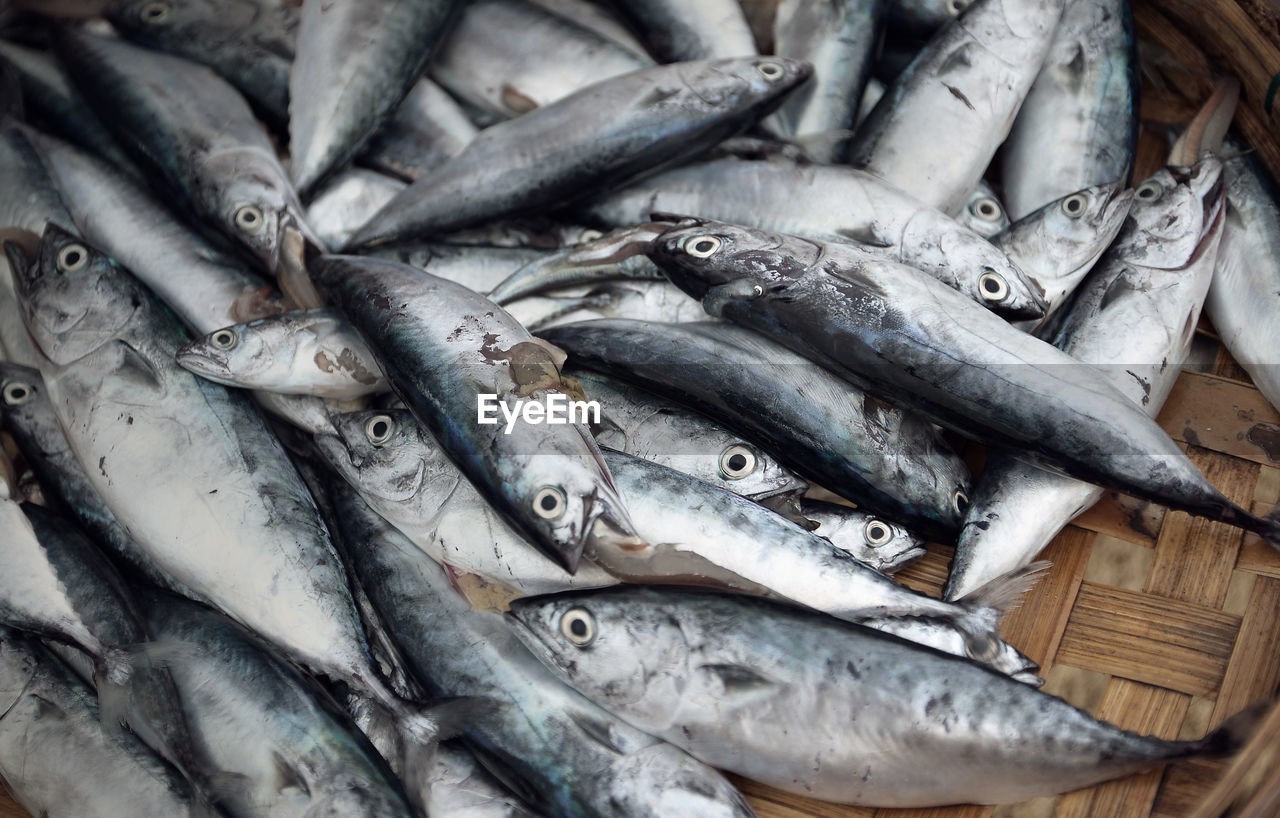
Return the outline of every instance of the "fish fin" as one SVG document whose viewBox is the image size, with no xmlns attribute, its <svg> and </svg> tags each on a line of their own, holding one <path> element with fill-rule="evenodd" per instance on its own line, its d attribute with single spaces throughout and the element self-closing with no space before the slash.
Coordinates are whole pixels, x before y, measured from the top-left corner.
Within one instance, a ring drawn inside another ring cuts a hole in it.
<svg viewBox="0 0 1280 818">
<path fill-rule="evenodd" d="M 713 680 L 719 687 L 719 698 L 731 706 L 738 706 L 770 696 L 777 692 L 784 685 L 750 667 L 736 664 L 705 664 L 697 667 L 698 671 Z"/>
<path fill-rule="evenodd" d="M 997 620 L 1014 610 L 1021 604 L 1025 594 L 1031 590 L 1051 567 L 1050 561 L 1038 561 L 1011 571 L 990 581 L 955 602 L 969 609 L 989 609 L 995 611 Z"/>
<path fill-rule="evenodd" d="M 502 105 L 515 114 L 522 114 L 527 113 L 539 107 L 537 102 L 508 84 L 503 84 L 500 97 Z"/>
<path fill-rule="evenodd" d="M 582 713 L 571 713 L 567 715 L 577 726 L 593 740 L 615 753 L 624 754 L 625 750 L 617 735 L 613 724 L 594 719 Z"/>
<path fill-rule="evenodd" d="M 296 789 L 306 796 L 310 797 L 310 789 L 302 775 L 295 766 L 288 761 L 278 752 L 273 750 L 271 755 L 276 784 L 275 788 L 277 793 L 282 793 L 288 789 Z"/>
<path fill-rule="evenodd" d="M 891 247 L 894 243 L 871 225 L 866 225 L 858 228 L 843 228 L 836 231 L 836 235 L 844 239 L 868 246 L 879 248 Z"/>
<path fill-rule="evenodd" d="M 110 733 L 122 731 L 125 725 L 130 723 L 131 701 L 129 683 L 134 674 L 135 657 L 130 648 L 108 647 L 95 663 L 94 683 L 98 693 L 100 720 L 104 728 Z"/>
<path fill-rule="evenodd" d="M 1228 718 L 1220 725 L 1197 742 L 1196 754 L 1211 757 L 1220 757 L 1232 755 L 1244 747 L 1250 740 L 1276 704 L 1275 700 L 1265 699 L 1254 702 Z"/>
<path fill-rule="evenodd" d="M 493 700 L 483 697 L 457 697 L 436 700 L 431 704 L 397 718 L 396 726 L 402 745 L 402 774 L 406 792 L 414 806 L 423 814 L 428 814 L 422 795 L 429 792 L 431 785 L 430 776 L 440 741 L 460 734 L 478 715 L 491 709 L 494 705 Z"/>
<path fill-rule="evenodd" d="M 217 771 L 208 775 L 203 787 L 214 804 L 225 802 L 249 801 L 253 783 L 247 774 L 227 771 Z M 214 813 L 220 815 L 223 813 Z"/>
</svg>

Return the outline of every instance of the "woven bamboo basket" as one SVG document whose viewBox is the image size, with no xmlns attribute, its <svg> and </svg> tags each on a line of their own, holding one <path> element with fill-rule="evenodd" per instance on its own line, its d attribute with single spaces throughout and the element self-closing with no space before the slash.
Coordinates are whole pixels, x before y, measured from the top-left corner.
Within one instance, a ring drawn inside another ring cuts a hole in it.
<svg viewBox="0 0 1280 818">
<path fill-rule="evenodd" d="M 1043 553 L 1054 567 L 1003 624 L 1005 638 L 1041 665 L 1046 690 L 1126 729 L 1171 738 L 1196 738 L 1255 700 L 1274 698 L 1280 681 L 1280 554 L 1242 531 L 1111 493 L 1062 532 Z M 1169 127 L 1188 122 L 1220 74 L 1235 74 L 1243 86 L 1234 126 L 1278 179 L 1280 175 L 1280 104 L 1271 105 L 1280 84 L 1280 0 L 1132 0 L 1144 71 L 1137 180 L 1164 164 Z M 741 779 L 736 780 L 762 818 L 1270 818 L 1280 815 L 1280 705 L 1262 717 L 1253 741 L 1233 760 L 1183 762 L 1088 789 L 997 808 L 969 806 L 906 810 L 847 807 L 787 794 Z M 1202 320 L 1193 361 L 1182 374 L 1158 421 L 1214 483 L 1233 501 L 1262 513 L 1280 501 L 1280 418 L 1218 342 L 1211 326 Z M 951 550 L 935 545 L 925 559 L 899 574 L 913 588 L 936 594 L 944 583 Z M 0 788 L 0 818 L 27 818 L 27 813 Z M 983 452 L 971 446 L 969 458 L 979 466 Z"/>
</svg>

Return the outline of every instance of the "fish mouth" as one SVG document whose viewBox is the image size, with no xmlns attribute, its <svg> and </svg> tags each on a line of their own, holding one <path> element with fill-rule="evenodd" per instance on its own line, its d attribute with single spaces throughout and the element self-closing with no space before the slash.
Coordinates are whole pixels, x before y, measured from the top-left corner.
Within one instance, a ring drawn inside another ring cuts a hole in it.
<svg viewBox="0 0 1280 818">
<path fill-rule="evenodd" d="M 1045 684 L 1045 680 L 1037 675 L 1038 666 L 1032 665 L 1033 668 L 1010 674 L 1010 677 L 1016 681 L 1029 685 L 1035 688 L 1040 688 Z"/>
<path fill-rule="evenodd" d="M 323 253 L 326 249 L 293 215 L 287 213 L 281 221 L 278 235 L 277 252 L 271 260 L 271 271 L 276 277 L 280 288 L 298 309 L 310 309 L 325 306 L 325 301 L 314 286 L 306 266 L 307 249 L 309 245 Z"/>
<path fill-rule="evenodd" d="M 231 374 L 229 366 L 224 362 L 194 347 L 201 342 L 196 342 L 179 350 L 175 357 L 176 362 L 185 369 L 203 377 L 216 377 L 224 379 L 230 378 Z"/>
<path fill-rule="evenodd" d="M 1098 224 L 1105 225 L 1111 224 L 1116 220 L 1124 218 L 1131 207 L 1135 192 L 1118 182 L 1105 186 L 1109 189 L 1105 195 L 1101 218 Z"/>
<path fill-rule="evenodd" d="M 586 529 L 574 557 L 573 567 L 568 569 L 573 574 L 583 553 L 593 555 L 601 551 L 628 554 L 649 549 L 649 542 L 637 534 L 632 527 L 629 519 L 618 520 L 611 514 L 611 510 L 606 507 L 592 522 Z"/>
<path fill-rule="evenodd" d="M 913 546 L 899 554 L 881 568 L 882 572 L 889 573 L 900 569 L 917 561 L 925 556 L 928 552 L 924 546 Z"/>
</svg>

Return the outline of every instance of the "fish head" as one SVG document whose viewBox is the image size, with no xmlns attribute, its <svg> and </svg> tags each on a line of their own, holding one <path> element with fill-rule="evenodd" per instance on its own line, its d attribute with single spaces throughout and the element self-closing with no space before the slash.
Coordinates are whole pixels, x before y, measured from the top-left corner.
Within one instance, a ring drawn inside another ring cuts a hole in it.
<svg viewBox="0 0 1280 818">
<path fill-rule="evenodd" d="M 271 274 L 275 275 L 284 262 L 302 268 L 301 248 L 286 240 L 287 231 L 293 229 L 314 246 L 324 246 L 307 225 L 298 196 L 275 158 L 253 148 L 247 147 L 232 151 L 223 151 L 210 157 L 206 163 L 209 176 L 218 180 L 217 184 L 199 192 L 210 212 L 218 213 L 219 227 L 253 254 Z M 293 252 L 298 258 L 286 260 L 284 255 Z"/>
<path fill-rule="evenodd" d="M 1135 263 L 1148 268 L 1171 270 L 1183 269 L 1201 257 L 1220 231 L 1225 204 L 1221 160 L 1210 155 L 1189 168 L 1165 167 L 1135 187 L 1133 204 L 1128 214 L 1134 222 L 1116 245 Z"/>
<path fill-rule="evenodd" d="M 640 814 L 652 812 L 663 815 L 695 815 L 704 818 L 750 818 L 756 814 L 740 792 L 721 774 L 668 742 L 656 742 L 618 757 L 609 767 L 609 803 L 616 806 L 618 814 Z"/>
<path fill-rule="evenodd" d="M 640 586 L 599 591 L 574 592 L 512 600 L 506 617 L 518 637 L 541 661 L 585 695 L 610 710 L 611 705 L 634 707 L 678 693 L 679 679 L 691 676 L 691 653 L 679 621 L 678 608 L 663 604 L 661 595 Z"/>
<path fill-rule="evenodd" d="M 0 419 L 15 417 L 23 414 L 28 410 L 23 407 L 33 407 L 48 398 L 44 393 L 44 385 L 38 370 L 7 362 L 0 362 Z"/>
<path fill-rule="evenodd" d="M 678 287 L 703 302 L 709 312 L 713 303 L 727 298 L 750 299 L 783 290 L 797 281 L 821 259 L 821 246 L 802 238 L 702 219 L 682 219 L 651 242 L 646 253 Z"/>
<path fill-rule="evenodd" d="M 150 296 L 140 285 L 111 259 L 65 229 L 49 222 L 41 239 L 38 257 L 34 260 L 26 258 L 22 250 L 11 243 L 5 245 L 28 332 L 42 353 L 55 364 L 66 364 L 83 357 L 119 335 Z"/>
<path fill-rule="evenodd" d="M 1035 281 L 1047 292 L 1055 292 L 1055 282 L 1077 282 L 1093 265 L 1110 244 L 1124 223 L 1133 200 L 1133 192 L 1124 188 L 1122 183 L 1116 182 L 1086 188 L 1067 195 L 1047 204 L 1014 224 L 996 240 L 997 245 L 1011 256 L 1026 259 L 1035 257 L 1037 270 L 1043 278 Z"/>
<path fill-rule="evenodd" d="M 558 434 L 542 434 L 530 439 L 528 451 L 537 453 L 514 459 L 503 465 L 502 491 L 511 505 L 527 511 L 519 521 L 535 545 L 571 573 L 575 572 L 582 555 L 618 549 L 628 552 L 648 548 L 648 543 L 639 536 L 600 452 L 588 430 L 578 423 L 565 426 L 546 426 L 543 430 L 561 430 Z M 590 454 L 580 454 L 584 445 Z"/>
<path fill-rule="evenodd" d="M 337 435 L 317 435 L 314 440 L 326 460 L 352 485 L 369 494 L 390 502 L 405 502 L 415 497 L 423 490 L 425 482 L 439 470 L 430 466 L 443 462 L 437 447 L 422 438 L 426 433 L 407 409 L 388 409 L 353 412 L 331 416 L 331 424 Z"/>
<path fill-rule="evenodd" d="M 716 476 L 723 481 L 726 488 L 749 499 L 758 500 L 805 491 L 809 485 L 766 452 L 745 441 L 729 440 L 719 453 L 716 462 Z"/>
<path fill-rule="evenodd" d="M 214 331 L 180 349 L 177 354 L 177 363 L 189 371 L 211 380 L 232 386 L 253 387 L 271 379 L 263 376 L 281 363 L 276 353 L 276 345 L 269 342 L 280 333 L 278 326 L 265 319 L 260 321 L 232 325 Z"/>
<path fill-rule="evenodd" d="M 1010 223 L 1006 210 L 996 197 L 991 188 L 984 183 L 979 185 L 970 195 L 965 204 L 963 213 L 956 218 L 964 225 L 985 238 L 989 238 L 1008 228 Z"/>
<path fill-rule="evenodd" d="M 962 291 L 975 301 L 995 313 L 1009 320 L 1042 318 L 1047 309 L 1042 288 L 1027 275 L 1008 255 L 981 236 L 971 231 L 949 230 L 940 236 L 942 254 L 953 264 L 975 273 L 964 278 Z"/>
<path fill-rule="evenodd" d="M 801 513 L 808 517 L 814 515 L 819 526 L 812 531 L 861 561 L 885 573 L 895 571 L 923 557 L 926 551 L 922 541 L 898 524 L 853 509 L 836 506 L 815 515 L 810 506 L 802 506 Z"/>
</svg>

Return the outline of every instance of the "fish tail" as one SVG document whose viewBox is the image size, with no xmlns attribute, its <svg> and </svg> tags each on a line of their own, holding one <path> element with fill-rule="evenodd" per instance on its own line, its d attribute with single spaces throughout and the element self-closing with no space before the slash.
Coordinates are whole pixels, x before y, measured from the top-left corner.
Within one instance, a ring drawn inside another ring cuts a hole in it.
<svg viewBox="0 0 1280 818">
<path fill-rule="evenodd" d="M 956 601 L 957 604 L 969 609 L 989 609 L 995 611 L 997 619 L 1002 618 L 1020 605 L 1025 595 L 1040 581 L 1051 566 L 1049 561 L 1038 561 L 1013 570 L 993 579 Z"/>
<path fill-rule="evenodd" d="M 1236 512 L 1238 520 L 1228 519 L 1227 522 L 1233 522 L 1243 528 L 1258 534 L 1273 548 L 1280 550 L 1280 503 L 1263 516 L 1252 515 L 1242 509 L 1233 506 L 1232 510 Z"/>
<path fill-rule="evenodd" d="M 425 794 L 430 791 L 430 777 L 439 742 L 460 734 L 475 717 L 486 709 L 485 700 L 480 698 L 459 697 L 438 700 L 427 706 L 407 709 L 397 717 L 396 727 L 401 743 L 402 774 L 407 794 L 417 809 L 426 814 Z"/>
<path fill-rule="evenodd" d="M 1242 749 L 1259 730 L 1260 726 L 1266 721 L 1275 722 L 1280 720 L 1280 711 L 1271 712 L 1276 701 L 1268 699 L 1255 702 L 1230 717 L 1218 727 L 1196 742 L 1192 742 L 1194 755 L 1208 757 L 1223 757 L 1232 755 Z"/>
</svg>

